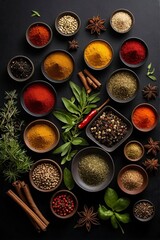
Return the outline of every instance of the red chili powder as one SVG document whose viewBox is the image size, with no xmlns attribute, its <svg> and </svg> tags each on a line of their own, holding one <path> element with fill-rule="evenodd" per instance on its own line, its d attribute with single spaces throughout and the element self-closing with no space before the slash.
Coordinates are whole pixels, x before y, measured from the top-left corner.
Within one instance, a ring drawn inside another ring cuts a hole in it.
<svg viewBox="0 0 160 240">
<path fill-rule="evenodd" d="M 37 46 L 43 46 L 47 44 L 50 39 L 51 35 L 50 36 L 50 31 L 45 26 L 41 25 L 36 25 L 34 26 L 33 26 L 29 29 L 28 33 L 28 37 L 32 44 L 36 45 Z"/>
<path fill-rule="evenodd" d="M 147 53 L 146 46 L 145 48 L 144 44 L 139 41 L 135 40 L 130 40 L 126 42 L 122 45 L 120 52 L 122 58 L 126 63 L 131 64 L 138 64 L 144 61 L 146 57 Z"/>
<path fill-rule="evenodd" d="M 27 87 L 27 89 L 25 90 L 23 95 L 24 103 L 27 109 L 31 112 L 35 114 L 44 114 L 50 112 L 53 107 L 54 107 L 55 103 L 55 96 L 52 90 L 47 86 L 42 83 L 36 83 Z"/>
</svg>

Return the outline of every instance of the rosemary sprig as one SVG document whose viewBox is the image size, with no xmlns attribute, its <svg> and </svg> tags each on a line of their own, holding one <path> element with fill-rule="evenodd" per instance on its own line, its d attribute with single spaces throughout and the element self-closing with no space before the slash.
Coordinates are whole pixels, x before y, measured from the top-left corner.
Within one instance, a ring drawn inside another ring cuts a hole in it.
<svg viewBox="0 0 160 240">
<path fill-rule="evenodd" d="M 147 74 L 146 74 L 148 78 L 149 78 L 154 81 L 158 80 L 157 79 L 154 74 L 155 73 L 155 69 L 156 68 L 152 67 L 152 63 L 150 63 L 147 67 Z"/>
</svg>

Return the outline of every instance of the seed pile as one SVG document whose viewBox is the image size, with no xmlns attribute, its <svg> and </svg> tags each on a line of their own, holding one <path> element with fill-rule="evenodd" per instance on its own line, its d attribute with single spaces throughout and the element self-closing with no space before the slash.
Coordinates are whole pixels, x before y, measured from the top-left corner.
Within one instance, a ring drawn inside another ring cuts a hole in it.
<svg viewBox="0 0 160 240">
<path fill-rule="evenodd" d="M 60 32 L 63 32 L 61 33 L 68 35 L 66 34 L 71 34 L 75 32 L 78 28 L 78 23 L 77 18 L 76 20 L 73 16 L 67 15 L 65 15 L 59 19 L 58 24 L 58 28 Z"/>
<path fill-rule="evenodd" d="M 112 17 L 111 20 L 111 24 L 114 30 L 120 33 L 123 33 L 127 31 L 131 28 L 133 22 L 131 17 L 130 14 L 126 13 L 128 12 L 122 11 L 118 11 L 120 12 L 116 12 Z"/>
<path fill-rule="evenodd" d="M 114 113 L 111 111 L 107 111 L 109 112 L 103 112 L 102 115 L 100 115 L 98 119 L 94 121 L 92 125 L 90 130 L 95 139 L 99 142 L 103 144 L 108 147 L 112 147 L 113 146 L 121 140 L 126 135 L 127 131 L 127 124 L 119 117 Z"/>
<path fill-rule="evenodd" d="M 143 201 L 145 202 L 140 202 L 136 204 L 133 210 L 134 213 L 137 218 L 139 218 L 144 219 L 144 220 L 149 218 L 153 215 L 154 211 L 154 206 L 149 202 L 147 202 Z"/>
<path fill-rule="evenodd" d="M 132 170 L 128 170 L 122 174 L 121 179 L 122 183 L 125 189 L 126 188 L 127 190 L 131 190 L 130 191 L 139 189 L 143 184 L 144 180 L 142 175 L 139 171 L 131 169 Z"/>
<path fill-rule="evenodd" d="M 39 188 L 43 190 L 49 190 L 56 187 L 60 180 L 60 173 L 56 166 L 52 164 L 48 163 L 40 163 L 42 164 L 38 164 L 34 169 L 32 173 L 32 179 L 35 185 Z"/>
</svg>

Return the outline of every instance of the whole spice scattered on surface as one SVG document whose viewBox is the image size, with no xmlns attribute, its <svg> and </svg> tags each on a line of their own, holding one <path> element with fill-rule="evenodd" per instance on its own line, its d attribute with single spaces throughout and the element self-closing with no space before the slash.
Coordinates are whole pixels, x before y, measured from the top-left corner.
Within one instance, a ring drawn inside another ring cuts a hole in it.
<svg viewBox="0 0 160 240">
<path fill-rule="evenodd" d="M 28 78 L 31 74 L 33 70 L 33 67 L 31 63 L 27 58 L 21 57 L 17 57 L 13 59 L 10 63 L 9 67 L 12 74 L 15 78 L 20 79 L 24 79 Z"/>
<path fill-rule="evenodd" d="M 127 100 L 131 98 L 136 94 L 137 88 L 138 87 L 137 80 L 133 73 L 132 73 L 128 71 L 121 71 L 113 74 L 109 80 L 108 85 L 108 90 L 112 96 L 116 99 L 121 100 Z"/>
<path fill-rule="evenodd" d="M 105 181 L 109 172 L 109 167 L 107 162 L 105 158 L 97 154 L 89 154 L 85 156 L 84 156 L 81 158 L 80 158 L 78 166 L 78 170 L 80 177 L 86 184 L 94 186 L 100 184 Z"/>
<path fill-rule="evenodd" d="M 91 127 L 90 129 L 91 133 L 97 141 L 103 144 L 108 147 L 112 147 L 113 146 L 121 140 L 126 135 L 127 131 L 127 124 L 119 117 L 113 112 L 111 111 L 107 111 L 109 112 L 104 112 L 93 122 Z"/>
<path fill-rule="evenodd" d="M 90 34 L 94 34 L 95 33 L 99 35 L 101 34 L 101 31 L 106 31 L 106 29 L 104 25 L 105 21 L 104 19 L 100 19 L 102 18 L 98 15 L 99 16 L 93 16 L 92 18 L 88 19 L 88 24 L 86 28 L 88 30 L 92 33 Z"/>
<path fill-rule="evenodd" d="M 98 212 L 94 212 L 94 208 L 93 206 L 89 208 L 88 209 L 87 205 L 84 205 L 84 210 L 79 212 L 77 212 L 80 218 L 77 222 L 77 223 L 74 227 L 74 228 L 81 227 L 85 226 L 88 232 L 90 232 L 92 224 L 95 225 L 100 225 L 99 220 L 97 217 Z"/>
<path fill-rule="evenodd" d="M 32 10 L 31 12 L 31 14 L 32 12 L 31 17 L 40 17 L 40 13 L 37 11 L 36 10 Z"/>
<path fill-rule="evenodd" d="M 154 215 L 155 208 L 154 210 L 154 206 L 151 202 L 147 201 L 143 200 L 145 201 L 140 201 L 136 203 L 133 209 L 133 212 L 136 218 L 143 220 L 147 220 L 148 218 L 152 217 L 153 213 Z"/>
<path fill-rule="evenodd" d="M 57 51 L 48 55 L 45 59 L 43 64 L 44 68 L 44 71 L 51 80 L 64 80 L 68 78 L 72 73 L 74 68 L 74 64 L 72 59 L 67 53 L 59 51 Z"/>
<path fill-rule="evenodd" d="M 124 33 L 126 32 L 132 27 L 133 21 L 131 16 L 128 12 L 124 11 L 117 11 L 119 12 L 115 12 L 111 18 L 111 22 L 112 28 L 116 31 L 120 33 Z"/>
<path fill-rule="evenodd" d="M 157 79 L 155 75 L 154 76 L 155 72 L 155 68 L 153 67 L 152 69 L 152 63 L 150 63 L 147 67 L 147 74 L 146 72 L 147 77 L 151 79 L 152 81 L 156 81 Z"/>
<path fill-rule="evenodd" d="M 61 33 L 66 35 L 75 33 L 77 30 L 79 25 L 78 21 L 75 17 L 68 14 L 69 15 L 65 15 L 61 17 L 58 21 L 57 28 L 58 26 L 58 29 Z"/>
<path fill-rule="evenodd" d="M 127 157 L 134 160 L 141 158 L 143 154 L 143 149 L 141 145 L 137 142 L 130 142 L 132 143 L 128 143 L 125 148 L 125 152 Z"/>
<path fill-rule="evenodd" d="M 69 45 L 69 50 L 77 50 L 79 47 L 78 41 L 74 39 L 70 41 L 68 41 Z"/>
<path fill-rule="evenodd" d="M 92 68 L 99 69 L 103 68 L 109 65 L 112 59 L 113 55 L 112 49 L 110 45 L 107 42 L 99 40 L 95 40 L 97 41 L 93 41 L 90 43 L 88 45 L 85 49 L 84 52 L 84 58 L 88 65 L 92 67 Z"/>
<path fill-rule="evenodd" d="M 156 98 L 158 95 L 158 86 L 154 85 L 153 85 L 149 83 L 148 85 L 147 83 L 146 87 L 145 85 L 142 91 L 143 97 L 148 100 L 155 99 L 156 99 Z"/>
<path fill-rule="evenodd" d="M 31 175 L 33 182 L 39 189 L 44 190 L 49 190 L 56 187 L 60 180 L 60 173 L 57 167 L 57 166 L 54 165 L 49 163 L 40 163 L 42 164 L 38 164 L 33 170 Z"/>
<path fill-rule="evenodd" d="M 144 179 L 142 175 L 139 171 L 132 169 L 130 170 L 128 170 L 123 173 L 121 177 L 121 181 L 123 185 L 123 187 L 130 191 L 139 189 L 143 184 L 144 183 Z"/>
<path fill-rule="evenodd" d="M 153 171 L 157 171 L 160 165 L 158 159 L 153 158 L 151 159 L 146 159 L 142 164 L 145 166 L 146 170 Z"/>
<path fill-rule="evenodd" d="M 122 58 L 126 63 L 131 64 L 139 64 L 145 60 L 147 56 L 147 50 L 144 44 L 140 41 L 135 39 L 136 40 L 134 40 L 130 39 L 132 40 L 128 40 L 121 46 L 120 53 Z"/>
<path fill-rule="evenodd" d="M 147 150 L 147 154 L 153 154 L 155 157 L 157 154 L 160 150 L 160 141 L 156 140 L 158 141 L 154 140 L 151 136 L 147 141 L 148 141 L 147 144 L 144 145 L 145 149 Z"/>
<path fill-rule="evenodd" d="M 35 114 L 45 114 L 50 112 L 54 106 L 56 101 L 55 93 L 53 91 L 50 87 L 45 84 L 41 83 L 33 83 L 26 88 L 23 94 L 23 98 L 24 104 L 29 111 Z"/>
</svg>

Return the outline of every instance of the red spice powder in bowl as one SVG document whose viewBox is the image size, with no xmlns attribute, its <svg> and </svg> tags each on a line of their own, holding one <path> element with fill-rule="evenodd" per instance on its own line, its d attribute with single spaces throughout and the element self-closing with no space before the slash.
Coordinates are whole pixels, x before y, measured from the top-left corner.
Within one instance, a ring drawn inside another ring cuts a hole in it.
<svg viewBox="0 0 160 240">
<path fill-rule="evenodd" d="M 122 44 L 120 48 L 119 55 L 121 60 L 126 66 L 134 68 L 142 66 L 145 62 L 148 56 L 148 48 L 146 44 L 142 39 L 138 38 L 130 38 L 126 40 L 122 43 Z"/>
<path fill-rule="evenodd" d="M 41 80 L 37 80 L 26 85 L 23 89 L 21 95 L 21 104 L 24 110 L 29 114 L 36 117 L 42 117 L 48 115 L 53 109 L 56 103 L 56 92 L 52 85 L 46 82 Z"/>
<path fill-rule="evenodd" d="M 30 25 L 26 31 L 26 39 L 29 44 L 33 47 L 38 48 L 42 48 L 46 46 L 51 42 L 52 38 L 52 28 L 51 30 L 50 26 L 43 22 L 35 22 Z"/>
</svg>

